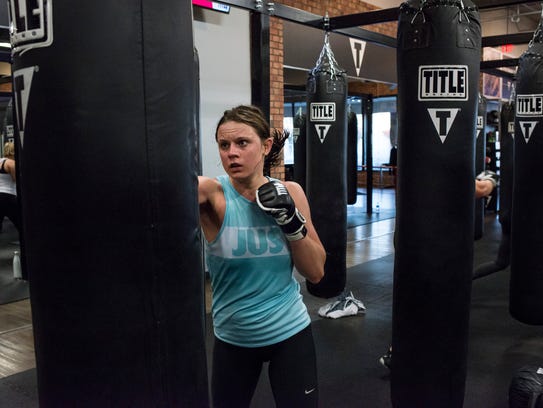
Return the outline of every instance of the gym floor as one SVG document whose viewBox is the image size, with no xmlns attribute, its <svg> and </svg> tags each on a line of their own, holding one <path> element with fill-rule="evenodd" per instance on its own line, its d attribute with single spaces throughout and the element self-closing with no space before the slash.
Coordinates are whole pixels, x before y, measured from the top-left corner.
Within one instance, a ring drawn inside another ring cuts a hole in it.
<svg viewBox="0 0 543 408">
<path fill-rule="evenodd" d="M 367 307 L 366 313 L 334 320 L 319 318 L 317 309 L 330 301 L 309 295 L 302 284 L 302 293 L 313 321 L 313 328 L 317 351 L 320 388 L 320 406 L 345 408 L 363 406 L 381 408 L 391 407 L 389 371 L 378 363 L 378 359 L 386 351 L 391 337 L 393 244 L 394 218 L 385 215 L 388 209 L 394 211 L 394 190 L 384 189 L 375 191 L 374 203 L 378 200 L 382 212 L 370 215 L 367 221 L 348 229 L 347 260 L 347 289 Z M 510 317 L 508 311 L 509 269 L 473 281 L 468 366 L 464 408 L 508 408 L 508 387 L 516 369 L 527 365 L 543 366 L 543 328 L 519 323 Z M 0 305 L 0 400 L 6 408 L 38 407 L 29 300 Z M 500 241 L 501 231 L 497 217 L 494 213 L 486 215 L 484 237 L 475 242 L 474 266 L 494 259 Z M 264 370 L 252 404 L 253 408 L 265 408 L 274 406 L 266 375 Z M 365 193 L 361 190 L 357 203 L 349 208 L 353 211 L 365 213 Z M 210 349 L 212 342 L 211 318 L 207 322 L 207 344 Z M 210 295 L 208 290 L 205 303 L 209 304 Z"/>
</svg>

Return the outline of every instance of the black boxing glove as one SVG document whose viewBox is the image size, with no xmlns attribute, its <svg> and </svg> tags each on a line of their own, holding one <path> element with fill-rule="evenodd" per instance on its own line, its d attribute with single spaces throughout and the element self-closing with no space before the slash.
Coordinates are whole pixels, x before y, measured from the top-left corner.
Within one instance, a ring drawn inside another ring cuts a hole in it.
<svg viewBox="0 0 543 408">
<path fill-rule="evenodd" d="M 476 179 L 479 180 L 488 180 L 492 182 L 494 188 L 498 185 L 499 181 L 499 177 L 495 172 L 488 170 L 486 170 L 477 175 Z"/>
<path fill-rule="evenodd" d="M 302 214 L 298 211 L 286 187 L 280 181 L 271 181 L 257 188 L 256 195 L 256 201 L 259 207 L 265 212 L 273 217 L 278 225 L 282 228 L 287 240 L 294 241 L 302 239 L 306 236 L 307 232 L 305 225 L 306 221 Z"/>
</svg>

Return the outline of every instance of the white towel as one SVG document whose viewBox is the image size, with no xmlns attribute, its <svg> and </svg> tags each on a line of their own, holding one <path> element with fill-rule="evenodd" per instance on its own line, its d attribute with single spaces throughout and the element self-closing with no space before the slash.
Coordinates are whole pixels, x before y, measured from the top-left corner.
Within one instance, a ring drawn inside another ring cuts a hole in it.
<svg viewBox="0 0 543 408">
<path fill-rule="evenodd" d="M 350 316 L 355 315 L 359 313 L 364 313 L 366 309 L 363 303 L 355 298 L 351 291 L 348 295 L 344 293 L 340 296 L 334 301 L 323 306 L 319 308 L 318 312 L 319 316 L 334 319 L 339 318 L 345 316 Z"/>
</svg>

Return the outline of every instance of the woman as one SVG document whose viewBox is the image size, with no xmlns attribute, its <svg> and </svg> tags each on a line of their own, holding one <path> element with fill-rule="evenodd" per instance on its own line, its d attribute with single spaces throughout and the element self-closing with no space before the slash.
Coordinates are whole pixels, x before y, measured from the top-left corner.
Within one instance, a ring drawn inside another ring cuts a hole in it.
<svg viewBox="0 0 543 408">
<path fill-rule="evenodd" d="M 211 387 L 214 407 L 248 407 L 257 384 L 263 363 L 269 361 L 269 376 L 275 401 L 278 407 L 316 407 L 318 398 L 315 351 L 308 312 L 302 300 L 299 285 L 292 273 L 293 265 L 309 282 L 318 283 L 324 274 L 325 251 L 311 220 L 308 201 L 301 187 L 295 182 L 282 182 L 264 176 L 264 166 L 278 151 L 273 140 L 279 140 L 278 132 L 270 137 L 270 128 L 261 110 L 253 106 L 239 106 L 225 112 L 218 124 L 215 136 L 218 146 L 222 164 L 227 174 L 216 179 L 199 177 L 200 222 L 205 237 L 207 260 L 213 293 L 212 309 L 215 338 Z"/>
<path fill-rule="evenodd" d="M 16 194 L 16 164 L 14 159 L 15 153 L 13 142 L 7 142 L 4 146 L 4 157 L 0 159 L 0 216 L 2 217 L 7 216 L 14 225 L 18 231 L 20 231 L 21 223 L 20 209 L 18 203 Z"/>
</svg>

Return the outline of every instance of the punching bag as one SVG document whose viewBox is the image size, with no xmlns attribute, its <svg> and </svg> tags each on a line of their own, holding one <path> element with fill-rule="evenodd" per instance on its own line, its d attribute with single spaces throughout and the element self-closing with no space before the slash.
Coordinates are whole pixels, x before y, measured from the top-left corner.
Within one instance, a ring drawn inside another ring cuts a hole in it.
<svg viewBox="0 0 543 408">
<path fill-rule="evenodd" d="M 504 234 L 510 235 L 511 231 L 511 214 L 513 194 L 514 149 L 515 127 L 515 103 L 513 98 L 510 102 L 502 105 L 500 116 L 500 168 L 499 203 L 499 220 Z"/>
<path fill-rule="evenodd" d="M 473 279 L 477 279 L 502 270 L 509 266 L 510 262 L 511 230 L 511 210 L 513 190 L 513 164 L 514 142 L 515 108 L 514 99 L 508 103 L 502 105 L 500 116 L 500 164 L 499 168 L 500 174 L 499 197 L 499 219 L 502 233 L 497 255 L 495 260 L 481 264 L 475 269 Z"/>
<path fill-rule="evenodd" d="M 300 108 L 294 117 L 293 126 L 294 154 L 294 167 L 293 180 L 302 186 L 303 189 L 306 190 L 306 138 L 307 140 L 306 131 L 306 117 Z"/>
<path fill-rule="evenodd" d="M 347 157 L 346 161 L 347 165 L 347 204 L 351 205 L 356 203 L 357 199 L 357 190 L 358 186 L 357 179 L 357 142 L 358 124 L 356 114 L 349 110 L 347 118 Z"/>
<path fill-rule="evenodd" d="M 516 370 L 509 386 L 509 401 L 508 408 L 539 408 L 543 407 L 543 368 L 536 364 L 524 366 Z"/>
<path fill-rule="evenodd" d="M 475 160 L 475 174 L 477 175 L 485 170 L 486 144 L 486 136 L 485 132 L 486 120 L 486 109 L 487 103 L 486 99 L 479 93 L 478 100 L 478 105 L 476 131 Z M 474 239 L 477 240 L 483 237 L 484 231 L 484 220 L 486 197 L 475 198 L 475 208 Z"/>
<path fill-rule="evenodd" d="M 541 21 L 527 50 L 520 56 L 517 74 L 514 161 L 514 177 L 512 211 L 511 253 L 510 304 L 510 315 L 524 324 L 543 325 L 543 263 L 539 257 L 543 242 L 543 211 L 543 190 L 533 184 L 533 176 L 540 173 L 543 156 L 543 39 L 542 22 Z"/>
<path fill-rule="evenodd" d="M 346 171 L 347 129 L 347 83 L 345 71 L 338 66 L 329 44 L 329 32 L 326 32 L 324 46 L 316 65 L 309 74 L 307 84 L 307 163 L 306 186 L 308 199 L 311 205 L 312 219 L 327 253 L 324 278 L 318 284 L 306 283 L 309 293 L 319 297 L 328 298 L 339 295 L 343 291 L 346 281 L 347 203 Z"/>
<path fill-rule="evenodd" d="M 104 1 L 74 3 L 66 0 L 45 1 L 42 8 L 33 9 L 33 20 L 27 21 L 26 9 L 11 8 L 14 89 L 16 105 L 16 135 L 21 147 L 20 157 L 23 218 L 30 289 L 40 407 L 208 407 L 208 393 L 204 330 L 203 278 L 197 194 L 196 103 L 191 3 L 176 0 Z"/>
<path fill-rule="evenodd" d="M 473 257 L 474 215 L 474 154 L 481 39 L 479 16 L 476 8 L 471 1 L 436 0 L 432 1 L 409 1 L 401 5 L 398 28 L 397 68 L 398 76 L 398 124 L 399 128 L 396 236 L 393 300 L 391 395 L 393 407 L 461 407 L 463 403 L 467 365 L 467 349 Z"/>
</svg>

